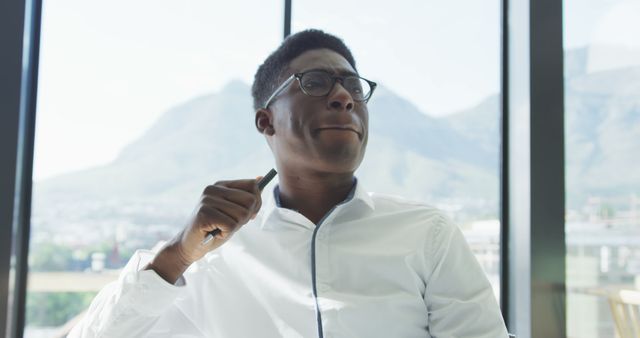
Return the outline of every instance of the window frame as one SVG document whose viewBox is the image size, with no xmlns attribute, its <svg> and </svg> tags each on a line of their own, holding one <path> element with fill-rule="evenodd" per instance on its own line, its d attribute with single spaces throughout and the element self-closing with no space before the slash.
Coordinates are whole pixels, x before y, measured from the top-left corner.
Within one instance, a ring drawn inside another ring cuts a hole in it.
<svg viewBox="0 0 640 338">
<path fill-rule="evenodd" d="M 33 154 L 37 89 L 41 0 L 6 0 L 0 4 L 0 43 L 5 51 L 0 56 L 0 74 L 7 74 L 0 78 L 0 112 L 0 158 L 3 164 L 0 169 L 0 263 L 0 332 L 4 332 L 8 337 L 22 337 L 24 329 L 26 288 L 27 284 L 29 234 L 30 226 Z"/>
<path fill-rule="evenodd" d="M 562 0 L 503 0 L 503 30 L 502 91 L 503 139 L 502 170 L 502 222 L 503 268 L 501 276 L 504 293 L 503 312 L 508 329 L 520 338 L 541 337 L 566 337 L 565 221 L 564 132 L 564 66 Z"/>
</svg>

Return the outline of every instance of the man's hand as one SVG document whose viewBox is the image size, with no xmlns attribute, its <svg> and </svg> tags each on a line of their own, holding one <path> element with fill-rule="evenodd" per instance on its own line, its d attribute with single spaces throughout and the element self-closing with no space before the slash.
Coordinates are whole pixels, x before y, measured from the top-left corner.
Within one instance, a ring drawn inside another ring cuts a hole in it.
<svg viewBox="0 0 640 338">
<path fill-rule="evenodd" d="M 170 283 L 174 284 L 179 277 L 192 263 L 203 257 L 206 253 L 219 247 L 229 240 L 234 233 L 250 220 L 254 218 L 261 206 L 261 197 L 257 179 L 226 181 L 221 181 L 206 187 L 198 203 L 185 228 L 179 233 L 166 245 L 162 249 L 145 269 L 152 269 Z M 221 230 L 212 240 L 205 244 L 202 243 L 208 233 L 216 229 Z"/>
</svg>

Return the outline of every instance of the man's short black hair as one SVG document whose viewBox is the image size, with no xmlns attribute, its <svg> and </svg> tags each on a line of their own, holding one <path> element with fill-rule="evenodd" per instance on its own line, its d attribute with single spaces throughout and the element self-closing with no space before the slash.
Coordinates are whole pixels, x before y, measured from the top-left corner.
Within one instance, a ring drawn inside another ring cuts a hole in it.
<svg viewBox="0 0 640 338">
<path fill-rule="evenodd" d="M 316 29 L 311 29 L 299 32 L 288 37 L 283 41 L 279 48 L 272 53 L 257 70 L 252 87 L 253 105 L 255 110 L 262 108 L 268 98 L 281 83 L 291 61 L 303 53 L 309 50 L 326 48 L 334 51 L 344 57 L 356 71 L 355 61 L 351 52 L 341 39 L 335 36 Z"/>
</svg>

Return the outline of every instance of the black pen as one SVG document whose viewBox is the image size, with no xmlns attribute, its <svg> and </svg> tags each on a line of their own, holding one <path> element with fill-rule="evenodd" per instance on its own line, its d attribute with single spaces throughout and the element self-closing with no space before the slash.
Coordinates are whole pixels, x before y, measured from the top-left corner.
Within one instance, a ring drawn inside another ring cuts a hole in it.
<svg viewBox="0 0 640 338">
<path fill-rule="evenodd" d="M 272 168 L 258 183 L 258 188 L 261 192 L 268 183 L 275 177 L 277 173 L 275 169 Z M 208 234 L 202 242 L 201 244 L 204 245 L 211 241 L 215 236 L 221 232 L 220 229 L 214 229 L 214 230 L 208 233 Z"/>
</svg>

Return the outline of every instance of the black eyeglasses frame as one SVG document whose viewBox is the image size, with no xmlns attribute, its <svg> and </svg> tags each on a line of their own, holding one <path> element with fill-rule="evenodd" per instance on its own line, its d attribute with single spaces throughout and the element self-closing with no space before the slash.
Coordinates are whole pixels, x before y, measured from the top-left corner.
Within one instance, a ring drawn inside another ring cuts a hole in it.
<svg viewBox="0 0 640 338">
<path fill-rule="evenodd" d="M 313 97 L 321 97 L 329 95 L 338 81 L 342 86 L 346 78 L 357 78 L 363 80 L 368 83 L 371 89 L 367 95 L 363 99 L 359 100 L 352 96 L 354 101 L 367 103 L 377 87 L 377 83 L 369 80 L 358 75 L 352 74 L 344 76 L 335 75 L 325 71 L 319 70 L 310 70 L 310 71 L 295 73 L 293 74 L 279 86 L 267 100 L 262 109 L 267 109 L 271 102 L 289 85 L 295 80 L 297 80 L 301 90 L 304 94 Z M 302 85 L 302 78 L 304 75 L 313 72 L 322 72 L 328 74 L 331 78 L 333 82 L 327 93 L 322 95 L 313 95 L 307 92 Z"/>
</svg>

